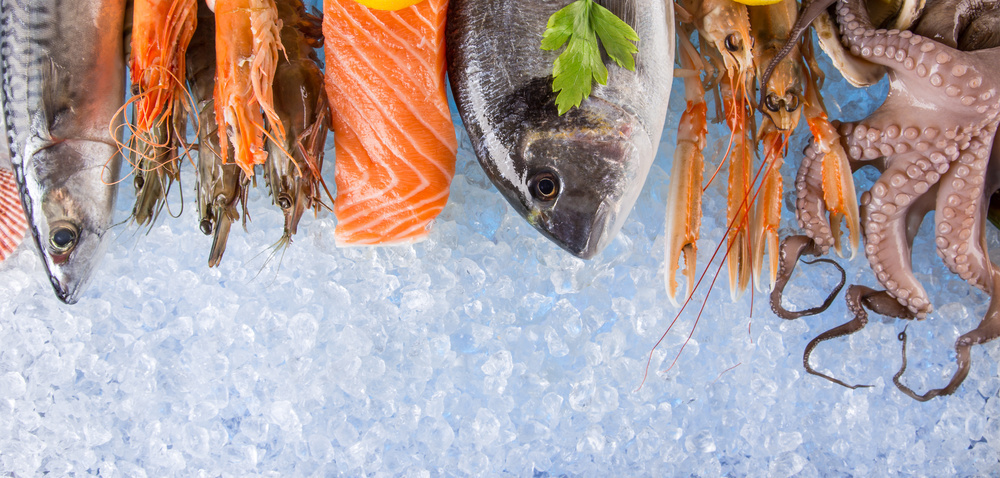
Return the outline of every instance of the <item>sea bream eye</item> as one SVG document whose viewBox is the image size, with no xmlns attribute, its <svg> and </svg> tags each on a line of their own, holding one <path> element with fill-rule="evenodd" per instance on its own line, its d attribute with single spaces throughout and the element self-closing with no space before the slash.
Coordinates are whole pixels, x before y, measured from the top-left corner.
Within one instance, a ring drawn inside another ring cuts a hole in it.
<svg viewBox="0 0 1000 478">
<path fill-rule="evenodd" d="M 560 194 L 560 182 L 558 177 L 553 172 L 545 171 L 535 175 L 530 182 L 530 188 L 532 196 L 539 201 L 552 201 Z"/>
<path fill-rule="evenodd" d="M 50 236 L 50 244 L 54 252 L 61 253 L 65 253 L 74 247 L 78 237 L 78 234 L 76 228 L 69 224 L 65 225 L 60 225 L 52 229 Z"/>
</svg>

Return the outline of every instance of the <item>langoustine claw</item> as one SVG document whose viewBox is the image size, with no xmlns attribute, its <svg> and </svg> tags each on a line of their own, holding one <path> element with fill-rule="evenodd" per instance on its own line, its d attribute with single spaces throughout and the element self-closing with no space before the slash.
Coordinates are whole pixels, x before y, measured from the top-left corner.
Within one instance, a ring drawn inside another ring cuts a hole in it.
<svg viewBox="0 0 1000 478">
<path fill-rule="evenodd" d="M 705 93 L 700 74 L 704 68 L 700 56 L 690 41 L 691 29 L 681 24 L 678 28 L 679 54 L 681 69 L 676 72 L 684 75 L 685 93 L 687 105 L 679 124 L 667 201 L 668 206 L 665 221 L 665 252 L 667 297 L 676 305 L 677 285 L 676 275 L 679 259 L 683 259 L 687 288 L 686 295 L 689 299 L 694 289 L 696 268 L 697 244 L 701 220 L 701 189 L 704 166 L 703 152 L 707 133 L 707 107 L 704 97 Z"/>
</svg>

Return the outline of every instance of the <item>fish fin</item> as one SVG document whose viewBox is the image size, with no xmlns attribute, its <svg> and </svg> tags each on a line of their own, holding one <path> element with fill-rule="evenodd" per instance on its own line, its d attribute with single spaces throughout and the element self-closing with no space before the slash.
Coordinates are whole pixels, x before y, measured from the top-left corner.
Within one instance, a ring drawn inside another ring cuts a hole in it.
<svg viewBox="0 0 1000 478">
<path fill-rule="evenodd" d="M 23 239 L 28 225 L 18 195 L 18 189 L 13 172 L 6 169 L 0 169 L 0 261 L 4 260 L 11 255 Z"/>
<path fill-rule="evenodd" d="M 52 140 L 51 136 L 58 128 L 60 119 L 67 114 L 72 115 L 73 105 L 72 99 L 68 95 L 68 90 L 60 85 L 60 72 L 53 60 L 49 59 L 41 68 L 43 91 L 42 99 L 43 105 L 41 111 L 44 128 L 42 131 L 46 131 L 50 137 L 43 139 Z"/>
</svg>

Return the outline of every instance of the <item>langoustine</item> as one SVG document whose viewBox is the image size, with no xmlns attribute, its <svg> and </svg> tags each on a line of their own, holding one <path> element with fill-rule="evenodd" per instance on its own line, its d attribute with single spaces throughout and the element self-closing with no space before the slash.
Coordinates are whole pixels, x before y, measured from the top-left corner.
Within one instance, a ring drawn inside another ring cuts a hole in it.
<svg viewBox="0 0 1000 478">
<path fill-rule="evenodd" d="M 730 292 L 734 296 L 745 288 L 751 276 L 751 235 L 748 228 L 752 203 L 751 188 L 752 184 L 753 144 L 748 135 L 754 118 L 749 107 L 747 88 L 752 79 L 753 63 L 749 18 L 746 6 L 733 0 L 679 1 L 678 8 L 678 32 L 691 36 L 691 25 L 697 29 L 700 47 L 697 64 L 705 71 L 704 81 L 711 89 L 715 89 L 722 111 L 719 115 L 724 119 L 731 132 L 729 147 L 719 166 L 729 163 L 727 207 L 727 237 L 726 258 L 729 269 Z M 684 230 L 683 239 L 673 236 L 668 236 L 665 256 L 666 260 L 667 294 L 672 302 L 677 294 L 676 270 L 679 257 L 684 256 L 688 298 L 693 293 L 698 233 L 694 217 L 701 216 L 700 204 L 668 203 L 667 215 L 668 231 Z M 692 191 L 702 187 L 698 173 L 698 184 L 691 183 L 697 176 L 687 170 L 693 167 L 704 167 L 692 161 L 691 165 L 675 166 L 670 184 L 671 196 L 682 190 Z M 702 128 L 691 129 L 687 123 L 683 123 L 678 135 L 678 143 L 689 143 L 691 134 L 699 134 Z M 685 81 L 685 88 L 706 89 Z M 685 93 L 690 102 L 695 96 Z M 713 181 L 718 171 L 708 181 Z"/>
</svg>

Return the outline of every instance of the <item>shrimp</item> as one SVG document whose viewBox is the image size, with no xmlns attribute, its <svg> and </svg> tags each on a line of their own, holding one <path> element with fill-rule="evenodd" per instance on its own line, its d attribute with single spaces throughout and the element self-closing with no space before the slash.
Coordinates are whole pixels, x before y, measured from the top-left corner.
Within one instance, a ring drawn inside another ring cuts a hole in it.
<svg viewBox="0 0 1000 478">
<path fill-rule="evenodd" d="M 216 0 L 215 5 L 216 37 L 215 42 L 216 52 L 215 115 L 219 130 L 219 152 L 224 163 L 229 161 L 229 143 L 233 145 L 233 159 L 242 169 L 247 177 L 252 177 L 254 165 L 263 164 L 267 156 L 264 146 L 264 135 L 271 137 L 279 143 L 285 143 L 285 133 L 273 103 L 273 81 L 278 60 L 278 52 L 283 49 L 280 39 L 280 24 L 274 0 Z M 264 119 L 265 115 L 274 131 L 265 131 Z"/>
<path fill-rule="evenodd" d="M 778 271 L 779 247 L 778 229 L 780 225 L 781 203 L 783 181 L 780 172 L 791 133 L 798 123 L 802 112 L 803 80 L 801 53 L 795 48 L 774 67 L 766 83 L 760 85 L 763 98 L 765 118 L 758 133 L 758 142 L 763 145 L 763 177 L 754 209 L 751 230 L 754 234 L 753 241 L 753 265 L 755 285 L 762 269 L 765 247 L 769 258 L 769 285 L 773 289 Z M 798 11 L 795 0 L 785 0 L 773 5 L 748 7 L 755 42 L 753 51 L 759 79 L 764 77 L 763 71 L 786 43 L 796 20 Z"/>
<path fill-rule="evenodd" d="M 264 164 L 265 175 L 274 201 L 283 211 L 285 219 L 283 236 L 279 244 L 287 244 L 296 231 L 298 223 L 305 209 L 314 207 L 318 210 L 321 203 L 320 188 L 324 146 L 330 123 L 329 105 L 324 85 L 324 78 L 314 49 L 322 44 L 322 20 L 308 13 L 300 0 L 282 0 L 277 4 L 279 15 L 282 21 L 281 40 L 285 48 L 286 58 L 279 61 L 276 70 L 274 87 L 275 109 L 283 120 L 282 125 L 287 134 L 285 143 L 280 145 L 271 140 L 267 141 L 268 157 Z"/>
<path fill-rule="evenodd" d="M 717 118 L 723 114 L 732 133 L 730 149 L 726 156 L 730 161 L 729 207 L 727 211 L 728 228 L 726 256 L 730 267 L 730 291 L 734 299 L 739 288 L 745 289 L 750 277 L 749 236 L 746 230 L 750 200 L 750 169 L 753 157 L 752 143 L 746 135 L 748 119 L 753 120 L 748 107 L 747 86 L 753 70 L 749 19 L 745 5 L 729 0 L 681 0 L 676 8 L 680 51 L 678 57 L 682 67 L 677 72 L 684 77 L 687 108 L 681 118 L 668 198 L 669 202 L 666 221 L 666 287 L 669 298 L 675 305 L 677 260 L 683 255 L 688 289 L 687 296 L 674 319 L 651 351 L 643 378 L 644 384 L 652 358 L 652 353 L 665 338 L 690 302 L 693 293 L 707 274 L 706 270 L 695 283 L 696 244 L 699 234 L 702 191 L 696 188 L 702 181 L 707 115 L 707 107 L 704 99 L 706 84 L 715 89 L 724 113 L 717 112 Z M 692 27 L 696 28 L 702 51 L 696 52 L 690 40 Z M 686 340 L 668 370 L 677 362 L 686 345 Z M 720 243 L 712 256 L 711 262 L 722 247 Z M 697 318 L 687 338 L 692 336 L 697 323 Z M 705 72 L 705 83 L 700 77 L 701 70 Z"/>
<path fill-rule="evenodd" d="M 206 5 L 199 3 L 198 14 L 199 22 L 187 60 L 187 75 L 193 94 L 198 103 L 199 126 L 198 137 L 197 200 L 201 231 L 207 235 L 214 235 L 208 262 L 210 267 L 218 266 L 225 250 L 232 223 L 240 218 L 240 207 L 246 218 L 246 198 L 248 182 L 243 170 L 235 163 L 223 163 L 219 141 L 220 135 L 216 120 L 213 96 L 216 64 L 215 51 L 211 46 L 215 36 L 215 23 L 211 12 Z M 231 144 L 226 152 L 233 154 Z"/>
<path fill-rule="evenodd" d="M 665 237 L 665 256 L 668 298 L 675 306 L 678 284 L 676 278 L 679 258 L 684 257 L 684 274 L 687 280 L 687 298 L 691 296 L 694 289 L 695 267 L 701 215 L 701 188 L 704 166 L 703 151 L 706 143 L 707 127 L 707 107 L 705 99 L 705 92 L 700 73 L 704 68 L 703 61 L 690 40 L 692 32 L 689 26 L 680 23 L 678 30 L 680 68 L 675 74 L 683 75 L 687 105 L 679 124 L 667 202 L 672 207 L 667 209 Z M 682 214 L 677 211 L 687 212 Z"/>
<path fill-rule="evenodd" d="M 754 120 L 748 106 L 747 86 L 753 74 L 752 39 L 750 35 L 750 23 L 746 5 L 730 0 L 707 0 L 699 2 L 682 0 L 679 9 L 678 20 L 692 22 L 698 30 L 703 54 L 712 60 L 719 77 L 715 83 L 722 107 L 725 120 L 731 132 L 731 142 L 727 157 L 729 161 L 729 185 L 727 215 L 728 228 L 727 241 L 731 296 L 735 298 L 748 285 L 751 274 L 750 237 L 747 231 L 752 200 L 750 174 L 753 158 L 753 145 L 747 136 L 747 126 Z M 700 211 L 687 211 L 688 214 L 701 215 Z"/>
<path fill-rule="evenodd" d="M 183 107 L 186 91 L 184 83 L 185 55 L 196 26 L 196 0 L 136 0 L 133 4 L 129 67 L 133 98 L 130 102 L 132 106 L 132 134 L 127 148 L 130 160 L 136 171 L 135 179 L 136 201 L 132 216 L 136 223 L 142 225 L 152 221 L 165 203 L 165 196 L 172 182 L 179 180 L 179 162 L 177 152 L 186 134 L 186 120 Z"/>
</svg>

